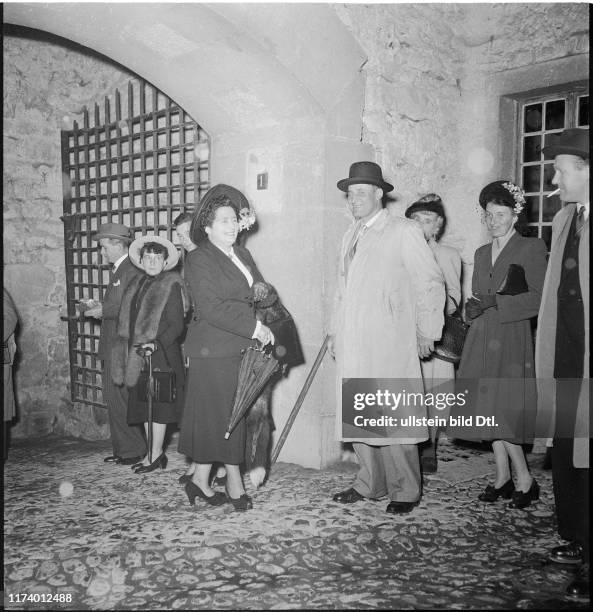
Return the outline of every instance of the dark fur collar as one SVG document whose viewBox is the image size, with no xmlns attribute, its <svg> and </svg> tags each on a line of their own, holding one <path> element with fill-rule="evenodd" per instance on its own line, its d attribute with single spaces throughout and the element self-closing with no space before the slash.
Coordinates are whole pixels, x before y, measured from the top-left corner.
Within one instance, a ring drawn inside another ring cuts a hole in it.
<svg viewBox="0 0 593 612">
<path fill-rule="evenodd" d="M 129 387 L 133 387 L 137 383 L 143 364 L 143 358 L 138 355 L 135 350 L 128 351 L 128 346 L 149 342 L 156 338 L 162 314 L 173 288 L 179 285 L 185 304 L 187 300 L 184 281 L 177 272 L 165 272 L 158 276 L 149 286 L 142 300 L 133 330 L 130 330 L 130 315 L 134 296 L 146 275 L 142 275 L 132 280 L 126 289 L 123 296 L 119 314 L 117 330 L 117 338 L 112 349 L 112 380 L 117 385 L 124 384 Z"/>
</svg>

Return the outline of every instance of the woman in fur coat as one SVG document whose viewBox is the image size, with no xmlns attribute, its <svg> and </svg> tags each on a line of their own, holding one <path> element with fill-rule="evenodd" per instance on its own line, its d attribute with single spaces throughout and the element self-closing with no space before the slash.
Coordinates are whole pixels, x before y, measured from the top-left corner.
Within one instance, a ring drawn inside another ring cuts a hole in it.
<svg viewBox="0 0 593 612">
<path fill-rule="evenodd" d="M 163 445 L 167 424 L 180 422 L 184 395 L 185 373 L 181 349 L 181 343 L 184 332 L 184 303 L 188 303 L 183 278 L 176 272 L 169 271 L 177 264 L 179 256 L 177 249 L 170 241 L 155 235 L 139 237 L 130 245 L 129 254 L 131 261 L 146 273 L 137 278 L 127 287 L 122 300 L 118 324 L 118 337 L 113 350 L 113 379 L 116 384 L 124 384 L 130 388 L 127 418 L 129 424 L 143 423 L 148 437 L 148 405 L 146 399 L 146 379 L 140 376 L 145 362 L 145 356 L 151 355 L 153 371 L 174 372 L 175 398 L 165 393 L 153 399 L 151 463 L 148 455 L 139 463 L 132 466 L 136 473 L 144 473 L 166 468 L 167 458 L 163 451 Z"/>
</svg>

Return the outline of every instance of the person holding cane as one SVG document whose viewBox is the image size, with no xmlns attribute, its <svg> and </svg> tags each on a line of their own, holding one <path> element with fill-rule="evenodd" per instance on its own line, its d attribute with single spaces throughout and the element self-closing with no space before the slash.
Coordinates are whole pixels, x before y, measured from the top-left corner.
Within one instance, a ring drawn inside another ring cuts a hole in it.
<svg viewBox="0 0 593 612">
<path fill-rule="evenodd" d="M 167 460 L 163 447 L 167 424 L 180 421 L 185 381 L 185 372 L 181 351 L 181 341 L 184 331 L 184 299 L 185 285 L 180 275 L 172 270 L 177 264 L 179 255 L 175 246 L 168 240 L 156 235 L 138 237 L 130 246 L 129 255 L 134 265 L 144 271 L 125 291 L 119 315 L 116 341 L 112 350 L 113 380 L 116 385 L 124 385 L 129 388 L 129 399 L 127 417 L 129 423 L 143 423 L 147 437 L 151 444 L 146 456 L 131 467 L 139 474 L 166 468 Z M 159 393 L 147 388 L 146 374 L 143 370 L 145 359 L 152 368 L 153 377 L 157 371 L 161 374 Z M 149 419 L 149 406 L 152 402 L 152 419 Z M 150 397 L 151 390 L 155 397 Z"/>
</svg>

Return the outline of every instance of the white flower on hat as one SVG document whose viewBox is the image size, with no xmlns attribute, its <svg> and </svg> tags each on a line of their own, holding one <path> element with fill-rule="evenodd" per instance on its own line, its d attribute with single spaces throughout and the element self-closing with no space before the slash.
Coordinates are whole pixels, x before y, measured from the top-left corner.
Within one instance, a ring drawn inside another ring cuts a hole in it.
<svg viewBox="0 0 593 612">
<path fill-rule="evenodd" d="M 526 201 L 524 197 L 524 191 L 518 186 L 510 182 L 505 182 L 502 186 L 510 192 L 513 197 L 515 204 L 513 211 L 516 215 L 520 214 L 523 210 L 526 204 Z"/>
<path fill-rule="evenodd" d="M 251 228 L 254 224 L 256 220 L 255 211 L 251 208 L 242 208 L 239 213 L 238 223 L 239 231 L 242 231 Z"/>
</svg>

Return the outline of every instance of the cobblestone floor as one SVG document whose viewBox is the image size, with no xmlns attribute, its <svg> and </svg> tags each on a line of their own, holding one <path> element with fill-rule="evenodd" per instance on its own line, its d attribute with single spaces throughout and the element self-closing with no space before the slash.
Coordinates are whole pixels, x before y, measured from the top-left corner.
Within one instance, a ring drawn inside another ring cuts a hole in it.
<svg viewBox="0 0 593 612">
<path fill-rule="evenodd" d="M 345 507 L 330 500 L 333 493 L 349 487 L 358 466 L 347 462 L 319 471 L 284 463 L 275 464 L 267 483 L 256 492 L 248 485 L 255 509 L 239 514 L 228 504 L 214 509 L 199 501 L 192 508 L 177 480 L 184 469 L 184 458 L 176 452 L 176 438 L 169 447 L 169 468 L 139 477 L 127 467 L 103 463 L 102 458 L 110 453 L 110 443 L 52 437 L 13 443 L 4 470 L 4 593 L 6 609 L 52 610 L 59 609 L 371 609 L 588 609 L 588 602 L 573 601 L 561 595 L 572 575 L 571 570 L 546 561 L 547 551 L 559 543 L 555 530 L 550 472 L 541 470 L 542 455 L 529 457 L 542 492 L 540 501 L 526 510 L 507 510 L 505 501 L 487 505 L 475 500 L 493 471 L 492 454 L 476 447 L 461 447 L 444 440 L 439 447 L 439 472 L 425 477 L 422 503 L 410 514 L 397 517 L 384 513 L 388 500 L 361 502 Z M 23 593 L 31 596 L 26 603 L 15 603 Z"/>
</svg>

